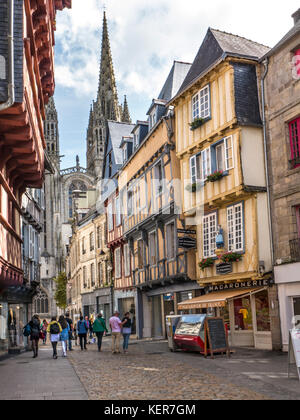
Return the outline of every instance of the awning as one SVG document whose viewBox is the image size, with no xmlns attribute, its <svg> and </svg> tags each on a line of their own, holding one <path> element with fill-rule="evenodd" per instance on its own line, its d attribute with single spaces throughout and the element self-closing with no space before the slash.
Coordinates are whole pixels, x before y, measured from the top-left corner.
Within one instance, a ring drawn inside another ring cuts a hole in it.
<svg viewBox="0 0 300 420">
<path fill-rule="evenodd" d="M 177 304 L 179 310 L 202 309 L 212 308 L 219 307 L 224 307 L 229 299 L 260 292 L 261 291 L 266 289 L 265 287 L 263 288 L 256 288 L 246 289 L 232 290 L 212 293 L 198 297 Z"/>
</svg>

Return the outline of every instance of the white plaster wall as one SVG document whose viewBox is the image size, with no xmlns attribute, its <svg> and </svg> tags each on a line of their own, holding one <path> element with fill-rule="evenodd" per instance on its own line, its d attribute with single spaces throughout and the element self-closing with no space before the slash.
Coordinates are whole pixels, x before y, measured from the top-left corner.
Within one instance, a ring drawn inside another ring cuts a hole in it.
<svg viewBox="0 0 300 420">
<path fill-rule="evenodd" d="M 263 132 L 261 128 L 246 127 L 242 129 L 241 134 L 241 155 L 242 169 L 244 180 L 244 184 L 250 186 L 256 186 L 265 187 L 266 185 L 265 170 L 264 155 L 263 136 Z"/>
</svg>

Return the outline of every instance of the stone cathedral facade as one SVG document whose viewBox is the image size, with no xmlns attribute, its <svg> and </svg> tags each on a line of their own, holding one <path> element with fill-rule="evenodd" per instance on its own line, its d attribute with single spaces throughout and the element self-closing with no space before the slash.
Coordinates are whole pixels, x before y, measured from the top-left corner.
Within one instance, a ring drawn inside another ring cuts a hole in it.
<svg viewBox="0 0 300 420">
<path fill-rule="evenodd" d="M 45 222 L 41 240 L 41 287 L 44 299 L 48 298 L 48 313 L 39 315 L 44 318 L 48 318 L 52 315 L 57 315 L 59 311 L 56 305 L 54 297 L 55 293 L 55 283 L 53 279 L 61 272 L 66 270 L 65 263 L 68 250 L 69 240 L 72 235 L 74 224 L 83 218 L 96 201 L 96 185 L 102 178 L 103 166 L 107 135 L 107 121 L 131 122 L 126 96 L 122 106 L 119 102 L 111 51 L 106 16 L 104 11 L 99 83 L 97 97 L 92 103 L 89 118 L 86 141 L 86 168 L 82 167 L 77 156 L 75 166 L 67 169 L 61 169 L 60 144 L 59 140 L 58 117 L 54 99 L 50 99 L 46 112 L 44 127 L 47 146 L 47 153 L 52 166 L 51 171 L 46 171 L 45 180 Z"/>
</svg>

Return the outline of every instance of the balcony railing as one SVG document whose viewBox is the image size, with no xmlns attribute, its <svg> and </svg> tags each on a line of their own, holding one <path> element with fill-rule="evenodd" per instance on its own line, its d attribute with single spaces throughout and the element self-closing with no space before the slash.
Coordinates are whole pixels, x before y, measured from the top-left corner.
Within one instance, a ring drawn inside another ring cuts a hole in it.
<svg viewBox="0 0 300 420">
<path fill-rule="evenodd" d="M 300 238 L 298 238 L 298 239 L 290 241 L 290 247 L 291 259 L 294 261 L 300 262 Z"/>
</svg>

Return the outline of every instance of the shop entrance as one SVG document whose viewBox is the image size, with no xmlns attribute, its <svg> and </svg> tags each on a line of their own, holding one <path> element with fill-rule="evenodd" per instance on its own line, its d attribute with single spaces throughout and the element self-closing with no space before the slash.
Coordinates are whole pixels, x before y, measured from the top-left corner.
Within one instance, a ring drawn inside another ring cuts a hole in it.
<svg viewBox="0 0 300 420">
<path fill-rule="evenodd" d="M 136 313 L 135 306 L 135 300 L 132 296 L 132 298 L 128 298 L 118 299 L 118 306 L 120 313 L 122 317 L 128 312 L 131 314 L 132 324 L 132 334 L 136 334 L 136 320 L 135 311 Z"/>
</svg>

